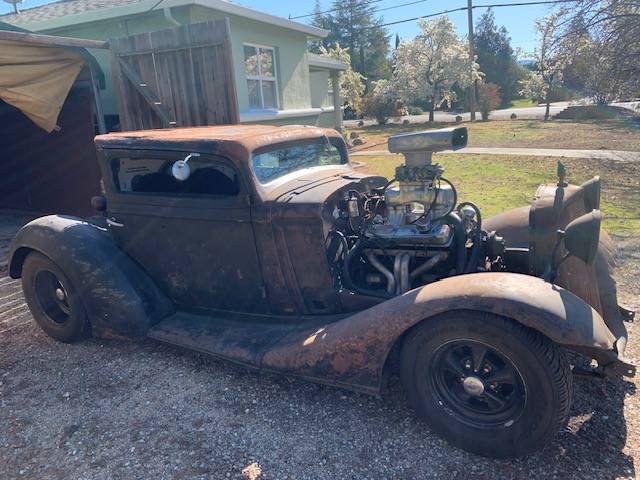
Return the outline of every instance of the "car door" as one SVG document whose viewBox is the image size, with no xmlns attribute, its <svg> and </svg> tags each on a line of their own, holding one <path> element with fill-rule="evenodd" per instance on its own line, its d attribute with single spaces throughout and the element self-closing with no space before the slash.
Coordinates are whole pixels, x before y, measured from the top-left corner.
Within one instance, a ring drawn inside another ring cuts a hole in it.
<svg viewBox="0 0 640 480">
<path fill-rule="evenodd" d="M 231 161 L 225 158 L 211 155 L 193 156 L 189 159 L 190 175 L 186 181 L 177 181 L 170 172 L 175 161 L 184 159 L 191 152 L 174 152 L 170 153 L 121 151 L 110 155 L 111 183 L 107 189 L 108 200 L 107 223 L 120 247 L 133 257 L 182 310 L 210 310 L 214 309 L 249 312 L 267 312 L 267 306 L 251 220 L 249 194 L 241 176 Z"/>
</svg>

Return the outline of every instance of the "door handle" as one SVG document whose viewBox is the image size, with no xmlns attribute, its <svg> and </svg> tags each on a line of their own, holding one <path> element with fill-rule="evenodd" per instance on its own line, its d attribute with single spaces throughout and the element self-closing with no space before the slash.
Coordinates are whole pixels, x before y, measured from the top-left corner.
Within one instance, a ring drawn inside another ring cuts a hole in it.
<svg viewBox="0 0 640 480">
<path fill-rule="evenodd" d="M 115 227 L 120 228 L 124 227 L 124 224 L 118 222 L 113 218 L 108 218 L 107 217 L 106 222 L 109 227 Z"/>
</svg>

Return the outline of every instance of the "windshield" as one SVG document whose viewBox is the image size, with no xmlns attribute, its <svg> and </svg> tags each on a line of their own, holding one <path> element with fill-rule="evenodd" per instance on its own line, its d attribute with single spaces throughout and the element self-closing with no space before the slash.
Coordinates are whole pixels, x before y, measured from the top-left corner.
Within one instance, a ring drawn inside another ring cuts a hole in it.
<svg viewBox="0 0 640 480">
<path fill-rule="evenodd" d="M 321 166 L 342 165 L 348 163 L 339 148 L 330 142 L 328 138 L 323 138 L 283 146 L 263 152 L 253 153 L 252 160 L 254 172 L 260 183 L 267 183 L 290 173 L 307 168 Z"/>
</svg>

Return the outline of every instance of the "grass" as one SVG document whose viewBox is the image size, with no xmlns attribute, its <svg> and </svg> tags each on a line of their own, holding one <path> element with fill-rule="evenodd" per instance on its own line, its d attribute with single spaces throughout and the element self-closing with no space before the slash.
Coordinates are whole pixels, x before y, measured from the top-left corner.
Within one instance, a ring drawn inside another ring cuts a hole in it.
<svg viewBox="0 0 640 480">
<path fill-rule="evenodd" d="M 520 108 L 533 107 L 537 106 L 537 103 L 530 99 L 515 99 L 510 102 L 507 108 Z"/>
<path fill-rule="evenodd" d="M 484 216 L 488 217 L 508 209 L 529 204 L 538 185 L 542 183 L 554 183 L 557 159 L 546 157 L 470 155 L 437 155 L 436 159 L 445 169 L 445 177 L 453 182 L 459 192 L 459 201 L 470 200 L 476 203 L 482 210 Z M 601 207 L 604 217 L 603 227 L 613 234 L 625 236 L 635 236 L 640 234 L 640 165 L 631 162 L 625 163 L 601 160 L 563 159 L 568 171 L 568 180 L 572 183 L 578 184 L 596 175 L 600 175 L 603 180 L 603 190 Z M 393 179 L 396 165 L 402 161 L 400 156 L 358 157 L 358 161 L 365 163 L 365 170 Z"/>
<path fill-rule="evenodd" d="M 537 120 L 517 120 L 513 121 L 494 121 L 467 123 L 461 124 L 469 129 L 469 147 L 504 147 L 578 149 L 622 150 L 640 151 L 640 126 L 624 120 L 570 121 L 558 120 L 545 122 Z M 362 135 L 366 141 L 365 149 L 384 149 L 389 135 L 452 126 L 449 124 L 416 124 L 406 127 L 395 125 L 375 126 L 352 129 Z"/>
</svg>

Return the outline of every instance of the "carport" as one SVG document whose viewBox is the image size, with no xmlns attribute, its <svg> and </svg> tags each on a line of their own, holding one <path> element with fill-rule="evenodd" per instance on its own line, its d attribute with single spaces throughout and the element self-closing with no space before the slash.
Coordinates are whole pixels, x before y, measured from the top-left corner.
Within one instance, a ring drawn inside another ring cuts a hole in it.
<svg viewBox="0 0 640 480">
<path fill-rule="evenodd" d="M 100 178 L 93 141 L 96 132 L 105 132 L 105 127 L 100 104 L 99 87 L 104 84 L 104 76 L 96 61 L 85 48 L 106 48 L 108 43 L 35 34 L 4 24 L 0 24 L 0 169 L 0 208 L 41 213 L 61 213 L 83 215 L 91 211 L 90 198 L 100 192 Z"/>
</svg>

